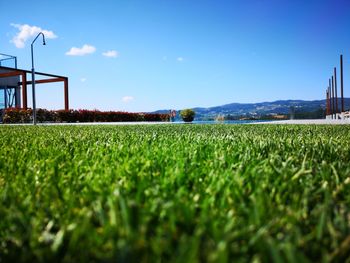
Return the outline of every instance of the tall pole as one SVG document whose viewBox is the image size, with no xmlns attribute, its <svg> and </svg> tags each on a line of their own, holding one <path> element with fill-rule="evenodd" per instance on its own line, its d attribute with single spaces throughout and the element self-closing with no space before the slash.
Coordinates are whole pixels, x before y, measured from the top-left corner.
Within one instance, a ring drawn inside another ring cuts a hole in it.
<svg viewBox="0 0 350 263">
<path fill-rule="evenodd" d="M 28 73 L 25 72 L 23 73 L 22 74 L 22 104 L 24 109 L 27 110 L 27 78 L 26 74 Z"/>
<path fill-rule="evenodd" d="M 43 38 L 43 45 L 45 45 L 45 37 L 43 33 L 41 31 L 35 38 L 31 44 L 31 51 L 32 69 L 32 90 L 33 108 L 33 125 L 36 125 L 36 104 L 35 87 L 35 74 L 34 63 L 33 46 L 34 43 L 41 34 Z"/>
<path fill-rule="evenodd" d="M 328 89 L 329 103 L 329 114 L 333 115 L 332 114 L 332 100 L 331 85 L 331 79 L 329 79 Z"/>
<path fill-rule="evenodd" d="M 344 109 L 344 103 L 343 88 L 343 55 L 340 55 L 340 78 L 341 84 L 340 82 L 341 86 L 341 112 L 342 112 L 346 111 Z"/>
<path fill-rule="evenodd" d="M 335 114 L 335 104 L 334 89 L 334 76 L 332 76 L 332 114 Z"/>
<path fill-rule="evenodd" d="M 328 103 L 328 114 L 329 116 L 331 111 L 330 108 L 330 104 L 331 106 L 330 101 L 330 97 L 329 86 L 327 89 Z"/>
<path fill-rule="evenodd" d="M 332 109 L 333 105 L 332 101 L 331 86 L 331 82 L 329 79 L 329 98 L 330 108 L 330 112 L 331 116 L 333 113 Z"/>
<path fill-rule="evenodd" d="M 335 96 L 335 104 L 336 112 L 334 113 L 338 113 L 339 111 L 338 104 L 337 89 L 337 80 L 336 71 L 336 67 L 334 67 L 334 80 Z"/>
<path fill-rule="evenodd" d="M 32 77 L 32 99 L 33 107 L 32 111 L 33 117 L 33 125 L 36 125 L 36 104 L 35 87 L 35 74 L 34 63 L 33 50 L 33 46 L 34 40 L 33 43 L 31 45 L 31 51 L 32 69 L 32 73 L 31 71 Z"/>
<path fill-rule="evenodd" d="M 326 94 L 326 116 L 329 115 L 329 96 L 328 89 L 327 87 Z"/>
</svg>

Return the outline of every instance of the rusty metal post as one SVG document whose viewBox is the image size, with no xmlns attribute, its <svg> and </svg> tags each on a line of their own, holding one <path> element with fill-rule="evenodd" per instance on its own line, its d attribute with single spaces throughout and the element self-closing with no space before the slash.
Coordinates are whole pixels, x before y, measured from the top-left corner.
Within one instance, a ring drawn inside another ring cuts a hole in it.
<svg viewBox="0 0 350 263">
<path fill-rule="evenodd" d="M 329 97 L 328 88 L 327 86 L 326 93 L 326 116 L 329 115 Z"/>
<path fill-rule="evenodd" d="M 338 103 L 337 90 L 337 80 L 336 71 L 336 67 L 334 67 L 334 81 L 335 97 L 335 112 L 336 114 L 339 113 Z"/>
<path fill-rule="evenodd" d="M 24 71 L 22 74 L 22 97 L 23 105 L 23 109 L 27 110 L 27 79 L 26 74 Z"/>
<path fill-rule="evenodd" d="M 333 113 L 332 111 L 333 105 L 332 100 L 331 85 L 331 81 L 329 78 L 329 84 L 328 88 L 329 92 L 329 97 L 330 111 L 330 115 L 334 114 Z"/>
<path fill-rule="evenodd" d="M 332 78 L 332 115 L 335 114 L 335 103 L 334 88 L 334 76 L 332 76 L 331 80 Z"/>
<path fill-rule="evenodd" d="M 329 114 L 332 114 L 332 99 L 331 84 L 331 80 L 329 79 L 328 89 L 329 99 Z"/>
<path fill-rule="evenodd" d="M 327 87 L 326 94 L 327 99 L 326 104 L 326 114 L 329 115 L 330 115 L 330 98 L 329 87 Z"/>
<path fill-rule="evenodd" d="M 340 82 L 341 86 L 341 112 L 344 112 L 345 111 L 344 107 L 344 103 L 343 88 L 343 55 L 340 55 L 340 78 L 341 84 Z"/>
<path fill-rule="evenodd" d="M 332 114 L 332 104 L 333 106 L 332 102 L 331 89 L 331 83 L 329 79 L 329 88 L 328 86 L 329 92 L 329 110 L 331 116 Z"/>
<path fill-rule="evenodd" d="M 69 110 L 69 106 L 68 91 L 68 78 L 65 78 L 64 83 L 64 96 L 65 110 Z"/>
<path fill-rule="evenodd" d="M 329 111 L 328 106 L 328 89 L 327 87 L 326 94 L 326 114 L 327 116 L 329 112 L 327 111 Z"/>
<path fill-rule="evenodd" d="M 328 87 L 328 101 L 329 115 L 331 114 L 331 96 L 330 87 Z"/>
</svg>

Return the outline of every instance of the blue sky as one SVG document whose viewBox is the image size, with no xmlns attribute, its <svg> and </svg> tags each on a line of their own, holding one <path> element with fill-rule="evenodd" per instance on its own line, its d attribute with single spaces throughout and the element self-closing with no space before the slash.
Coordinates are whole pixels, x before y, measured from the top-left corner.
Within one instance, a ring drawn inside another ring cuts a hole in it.
<svg viewBox="0 0 350 263">
<path fill-rule="evenodd" d="M 339 54 L 344 54 L 345 86 L 345 95 L 350 98 L 350 2 L 345 0 L 322 1 L 250 0 L 243 1 L 203 0 L 153 1 L 149 0 L 51 1 L 46 0 L 26 1 L 0 1 L 0 52 L 17 56 L 19 68 L 31 69 L 30 44 L 38 30 L 43 30 L 47 36 L 47 46 L 42 46 L 40 41 L 35 42 L 35 67 L 37 71 L 48 72 L 69 77 L 70 93 L 70 107 L 76 109 L 80 108 L 105 110 L 150 111 L 161 109 L 179 109 L 199 106 L 206 107 L 235 102 L 241 103 L 271 101 L 281 99 L 322 99 L 334 66 L 339 66 Z M 63 88 L 61 84 L 37 84 L 37 108 L 63 109 Z"/>
</svg>

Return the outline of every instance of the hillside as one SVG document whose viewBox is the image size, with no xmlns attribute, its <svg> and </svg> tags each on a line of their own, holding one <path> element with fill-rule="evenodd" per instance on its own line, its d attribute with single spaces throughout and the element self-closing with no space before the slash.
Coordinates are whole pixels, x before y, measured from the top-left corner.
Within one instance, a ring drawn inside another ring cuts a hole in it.
<svg viewBox="0 0 350 263">
<path fill-rule="evenodd" d="M 326 100 L 315 100 L 311 101 L 297 100 L 280 100 L 271 102 L 251 103 L 232 103 L 224 105 L 206 108 L 202 107 L 197 107 L 193 108 L 196 113 L 196 120 L 209 119 L 213 119 L 219 116 L 244 117 L 259 117 L 269 115 L 273 115 L 282 114 L 286 115 L 290 114 L 291 109 L 294 107 L 294 112 L 299 113 L 309 113 L 319 111 L 322 109 L 324 110 L 326 106 Z M 350 109 L 350 98 L 345 98 L 345 109 Z M 155 113 L 165 113 L 169 112 L 169 110 L 159 110 Z M 339 98 L 338 101 L 338 107 L 340 108 L 341 103 Z"/>
</svg>

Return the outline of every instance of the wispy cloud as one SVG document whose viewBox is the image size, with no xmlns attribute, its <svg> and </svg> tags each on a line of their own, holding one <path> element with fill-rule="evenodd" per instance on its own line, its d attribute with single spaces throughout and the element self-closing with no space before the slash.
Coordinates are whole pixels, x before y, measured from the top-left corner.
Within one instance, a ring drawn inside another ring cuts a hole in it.
<svg viewBox="0 0 350 263">
<path fill-rule="evenodd" d="M 119 52 L 115 50 L 108 50 L 110 51 L 103 52 L 102 55 L 106 57 L 115 58 L 119 56 Z"/>
<path fill-rule="evenodd" d="M 20 31 L 12 38 L 11 42 L 18 48 L 24 48 L 27 40 L 32 38 L 36 36 L 38 33 L 42 32 L 45 36 L 45 38 L 50 39 L 58 38 L 57 37 L 53 31 L 46 30 L 41 28 L 42 27 L 35 26 L 31 26 L 27 24 L 17 24 L 11 23 L 10 25 L 18 29 Z"/>
<path fill-rule="evenodd" d="M 83 77 L 79 80 L 84 83 L 84 81 L 85 83 L 87 79 L 84 77 Z"/>
<path fill-rule="evenodd" d="M 134 97 L 130 96 L 124 96 L 122 99 L 122 100 L 124 103 L 128 103 L 134 100 Z"/>
<path fill-rule="evenodd" d="M 71 56 L 83 56 L 85 55 L 94 53 L 96 50 L 97 49 L 93 46 L 86 44 L 81 47 L 82 48 L 73 47 L 68 51 L 64 54 Z"/>
<path fill-rule="evenodd" d="M 184 60 L 184 58 L 182 57 L 178 57 L 177 60 L 179 62 L 183 62 Z"/>
</svg>

